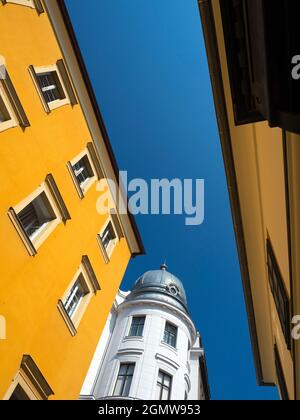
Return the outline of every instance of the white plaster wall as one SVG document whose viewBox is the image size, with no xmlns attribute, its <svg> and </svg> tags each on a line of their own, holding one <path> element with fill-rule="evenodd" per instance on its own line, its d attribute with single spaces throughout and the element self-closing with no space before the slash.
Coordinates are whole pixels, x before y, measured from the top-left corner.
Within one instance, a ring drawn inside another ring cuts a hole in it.
<svg viewBox="0 0 300 420">
<path fill-rule="evenodd" d="M 99 374 L 99 367 L 100 357 L 94 359 L 89 372 L 90 379 L 86 381 L 87 385 L 97 380 L 93 392 L 95 398 L 112 396 L 119 368 L 121 362 L 136 362 L 135 370 L 130 393 L 130 397 L 148 400 L 155 399 L 156 384 L 159 368 L 170 374 L 173 378 L 171 400 L 180 400 L 184 399 L 185 390 L 188 388 L 188 384 L 192 384 L 192 388 L 189 394 L 189 399 L 198 399 L 199 367 L 196 360 L 192 361 L 190 372 L 188 363 L 189 359 L 188 344 L 192 338 L 188 327 L 179 316 L 177 310 L 172 310 L 160 303 L 155 304 L 147 303 L 140 304 L 135 301 L 134 306 L 121 305 L 110 343 Z M 127 338 L 133 315 L 146 315 L 146 320 L 143 338 Z M 166 319 L 178 327 L 177 346 L 176 350 L 162 342 Z M 104 338 L 98 346 L 102 347 L 108 340 L 107 329 Z M 96 378 L 96 369 L 100 376 Z M 83 389 L 88 391 L 88 385 Z M 99 349 L 98 353 L 103 355 Z"/>
<path fill-rule="evenodd" d="M 180 311 L 161 302 L 149 301 L 143 301 L 125 302 L 128 293 L 119 291 L 97 347 L 86 378 L 81 391 L 81 398 L 103 398 L 112 396 L 119 369 L 120 363 L 135 362 L 135 369 L 129 397 L 147 400 L 154 400 L 156 395 L 156 384 L 159 368 L 173 377 L 171 400 L 183 400 L 186 389 L 188 393 L 188 400 L 204 399 L 199 367 L 199 358 L 203 351 L 200 345 L 199 334 L 196 338 L 195 343 L 192 343 L 194 326 Z M 146 316 L 143 338 L 128 337 L 132 316 L 141 315 Z M 175 349 L 162 342 L 166 320 L 178 326 L 177 344 Z M 192 348 L 188 350 L 190 342 Z"/>
</svg>

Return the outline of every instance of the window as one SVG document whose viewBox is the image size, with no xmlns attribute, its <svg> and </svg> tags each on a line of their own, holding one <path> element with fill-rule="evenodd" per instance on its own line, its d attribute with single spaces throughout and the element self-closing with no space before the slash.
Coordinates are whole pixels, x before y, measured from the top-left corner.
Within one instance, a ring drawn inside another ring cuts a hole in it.
<svg viewBox="0 0 300 420">
<path fill-rule="evenodd" d="M 245 0 L 221 0 L 220 2 L 226 49 L 232 96 L 234 104 L 233 108 L 235 121 L 237 125 L 261 121 L 265 119 L 261 114 L 260 110 L 258 94 L 253 91 L 253 76 L 251 73 L 253 67 L 250 53 L 248 53 L 249 41 L 245 16 L 247 7 Z M 238 24 L 239 30 L 235 30 Z M 239 54 L 235 54 L 235 51 L 239 51 Z"/>
<path fill-rule="evenodd" d="M 160 370 L 158 376 L 157 384 L 156 399 L 159 400 L 170 400 L 171 392 L 172 381 L 172 377 L 166 373 Z"/>
<path fill-rule="evenodd" d="M 51 388 L 47 382 L 45 378 L 32 358 L 28 355 L 24 355 L 22 359 L 21 365 L 17 374 L 13 380 L 12 383 L 3 399 L 6 400 L 47 400 L 50 396 L 54 394 Z"/>
<path fill-rule="evenodd" d="M 83 256 L 81 264 L 72 281 L 70 286 L 62 299 L 58 303 L 58 308 L 68 328 L 73 336 L 77 334 L 77 328 L 92 297 L 93 293 L 95 294 L 101 289 L 89 259 L 87 256 Z"/>
<path fill-rule="evenodd" d="M 114 396 L 118 396 L 127 397 L 130 395 L 130 390 L 134 372 L 135 367 L 135 363 L 121 363 L 120 367 L 113 394 Z"/>
<path fill-rule="evenodd" d="M 109 220 L 98 236 L 98 241 L 104 257 L 106 263 L 107 262 L 108 262 L 116 245 L 118 240 L 118 236 L 111 218 L 109 218 Z"/>
<path fill-rule="evenodd" d="M 107 250 L 112 242 L 116 239 L 116 235 L 113 227 L 112 222 L 109 222 L 107 226 L 103 232 L 101 238 L 101 240 L 105 249 Z"/>
<path fill-rule="evenodd" d="M 65 66 L 63 60 L 58 60 L 56 64 L 50 66 L 38 67 L 30 66 L 29 71 L 39 95 L 45 110 L 48 113 L 57 108 L 67 104 L 73 105 L 77 104 L 77 100 L 69 75 Z"/>
<path fill-rule="evenodd" d="M 7 70 L 4 64 L 4 58 L 0 56 L 0 132 L 15 127 L 19 125 L 24 129 L 30 125 L 27 117 L 14 87 Z"/>
<path fill-rule="evenodd" d="M 275 344 L 274 348 L 275 362 L 276 371 L 278 382 L 280 392 L 282 400 L 289 400 L 289 395 L 288 393 L 286 381 L 284 376 L 284 372 L 282 366 L 278 349 L 277 345 Z"/>
<path fill-rule="evenodd" d="M 70 318 L 74 317 L 75 314 L 83 300 L 85 296 L 87 296 L 90 292 L 85 282 L 82 274 L 80 274 L 77 280 L 71 289 L 64 301 L 64 306 L 67 313 Z"/>
<path fill-rule="evenodd" d="M 282 330 L 289 350 L 291 347 L 291 342 L 290 319 L 290 306 L 289 299 L 279 267 L 270 241 L 268 238 L 267 243 L 267 261 L 268 266 L 269 282 L 270 286 L 277 310 Z"/>
<path fill-rule="evenodd" d="M 38 73 L 37 76 L 38 83 L 43 95 L 46 102 L 48 104 L 55 101 L 64 99 L 66 97 L 57 73 L 56 71 L 50 71 L 52 72 Z"/>
<path fill-rule="evenodd" d="M 87 181 L 91 179 L 94 175 L 92 168 L 87 155 L 86 155 L 80 159 L 73 167 L 74 172 L 81 189 L 84 190 L 84 186 L 87 182 Z"/>
<path fill-rule="evenodd" d="M 87 148 L 71 161 L 67 163 L 67 166 L 75 186 L 77 191 L 80 198 L 83 199 L 85 194 L 94 182 L 96 179 L 96 170 L 94 165 L 94 161 L 92 161 L 88 148 Z"/>
<path fill-rule="evenodd" d="M 22 385 L 18 384 L 15 389 L 10 398 L 8 399 L 11 400 L 30 400 L 29 394 L 28 396 L 25 391 L 21 386 Z"/>
<path fill-rule="evenodd" d="M 10 208 L 8 214 L 18 233 L 22 239 L 30 255 L 35 255 L 40 246 L 61 222 L 65 222 L 71 218 L 53 177 L 51 174 L 48 174 L 45 180 L 39 188 L 28 197 L 16 206 Z"/>
<path fill-rule="evenodd" d="M 165 343 L 175 348 L 176 348 L 177 336 L 177 327 L 168 322 L 166 322 L 164 333 L 164 337 L 163 339 L 164 343 Z"/>
<path fill-rule="evenodd" d="M 31 240 L 33 241 L 37 236 L 47 225 L 47 224 L 56 219 L 56 216 L 44 191 L 40 194 L 22 210 L 18 213 L 18 217 L 25 231 Z"/>
<path fill-rule="evenodd" d="M 141 316 L 134 316 L 132 319 L 132 321 L 130 329 L 129 336 L 134 337 L 142 337 L 143 335 L 144 326 L 145 322 L 145 316 L 139 317 Z"/>
</svg>

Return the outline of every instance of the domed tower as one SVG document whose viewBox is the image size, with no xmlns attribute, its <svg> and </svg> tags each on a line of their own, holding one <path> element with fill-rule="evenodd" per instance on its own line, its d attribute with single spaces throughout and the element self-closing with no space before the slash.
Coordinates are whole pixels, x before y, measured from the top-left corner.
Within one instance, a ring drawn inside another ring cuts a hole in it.
<svg viewBox="0 0 300 420">
<path fill-rule="evenodd" d="M 182 282 L 167 270 L 166 265 L 162 265 L 160 270 L 148 271 L 137 280 L 131 292 L 124 293 L 120 291 L 117 296 L 96 351 L 87 376 L 81 392 L 81 399 L 131 399 L 154 400 L 198 400 L 209 399 L 209 389 L 205 359 L 200 337 L 189 314 L 185 292 Z"/>
</svg>

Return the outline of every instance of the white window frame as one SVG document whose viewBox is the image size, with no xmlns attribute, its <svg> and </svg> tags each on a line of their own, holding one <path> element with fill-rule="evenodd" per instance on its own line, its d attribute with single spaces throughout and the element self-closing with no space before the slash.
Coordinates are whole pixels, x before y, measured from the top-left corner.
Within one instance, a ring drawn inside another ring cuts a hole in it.
<svg viewBox="0 0 300 420">
<path fill-rule="evenodd" d="M 157 391 L 159 374 L 162 373 L 162 374 L 170 377 L 170 382 L 168 399 L 159 399 L 159 401 L 171 401 L 172 394 L 173 388 L 174 379 L 174 375 L 170 374 L 168 370 L 164 369 L 159 367 L 158 371 L 157 372 L 156 382 L 155 395 L 155 399 L 157 399 Z M 163 388 L 163 387 L 162 385 L 160 388 L 160 392 Z"/>
<path fill-rule="evenodd" d="M 130 398 L 130 397 L 132 393 L 134 377 L 136 373 L 136 362 L 134 361 L 124 361 L 120 360 L 118 364 L 118 368 L 116 376 L 115 374 L 115 379 L 113 383 L 112 384 L 112 388 L 111 395 L 112 397 L 121 398 Z M 134 365 L 132 377 L 128 394 L 127 396 L 119 395 L 115 395 L 115 391 L 117 383 L 117 382 L 120 372 L 121 365 Z"/>
<path fill-rule="evenodd" d="M 158 354 L 156 356 L 156 367 L 155 371 L 156 371 L 154 379 L 153 377 L 152 388 L 152 399 L 154 400 L 156 399 L 157 387 L 157 383 L 159 372 L 160 371 L 162 371 L 172 377 L 171 391 L 170 396 L 170 400 L 172 400 L 174 389 L 174 384 L 176 380 L 176 376 L 178 371 L 179 366 L 178 364 L 176 368 L 173 364 L 170 364 L 170 359 L 162 355 Z"/>
<path fill-rule="evenodd" d="M 176 324 L 172 322 L 167 319 L 166 319 L 164 323 L 163 333 L 162 335 L 161 344 L 166 346 L 171 349 L 177 352 L 178 338 L 178 333 L 179 329 L 177 325 Z M 174 346 L 170 344 L 165 341 L 164 342 L 165 333 L 167 325 L 168 324 L 173 327 L 176 328 L 176 339 L 175 346 Z"/>
<path fill-rule="evenodd" d="M 71 164 L 72 168 L 69 168 L 70 173 L 73 180 L 75 184 L 76 189 L 80 188 L 80 191 L 78 193 L 81 199 L 81 195 L 80 192 L 84 195 L 85 196 L 87 192 L 95 182 L 97 179 L 97 174 L 93 161 L 87 148 L 85 148 L 82 152 L 78 154 L 75 158 L 70 161 L 70 166 Z M 92 169 L 93 175 L 92 177 L 87 179 L 84 183 L 80 185 L 77 179 L 74 179 L 75 173 L 73 168 L 75 164 L 77 164 L 83 157 L 87 156 L 87 158 Z"/>
<path fill-rule="evenodd" d="M 125 339 L 130 339 L 134 340 L 135 339 L 139 340 L 140 339 L 144 339 L 145 335 L 145 329 L 147 317 L 147 315 L 143 314 L 136 314 L 131 316 L 130 315 L 130 320 L 129 325 L 127 328 L 127 333 L 125 337 Z M 133 335 L 129 335 L 130 333 L 134 317 L 135 318 L 144 318 L 143 331 L 143 332 L 141 336 Z"/>
<path fill-rule="evenodd" d="M 4 122 L 0 122 L 0 132 L 2 132 L 11 128 L 17 127 L 18 125 L 19 124 L 12 107 L 8 98 L 1 83 L 0 84 L 0 95 L 6 109 L 10 117 L 10 120 Z"/>
<path fill-rule="evenodd" d="M 6 3 L 10 3 L 24 6 L 29 7 L 35 9 L 36 7 L 33 0 L 6 0 Z"/>
<path fill-rule="evenodd" d="M 20 203 L 13 207 L 14 210 L 17 215 L 28 205 L 36 198 L 44 192 L 56 217 L 56 219 L 44 224 L 35 235 L 34 238 L 30 238 L 30 239 L 34 246 L 36 250 L 41 246 L 56 228 L 62 221 L 60 213 L 45 182 L 43 182 L 36 190 Z M 21 237 L 23 238 L 23 233 L 19 232 Z M 16 229 L 19 231 L 19 227 L 15 225 Z"/>
<path fill-rule="evenodd" d="M 75 281 L 70 289 L 68 294 L 64 299 L 63 303 L 67 313 L 69 317 L 73 320 L 76 318 L 78 310 L 80 309 L 86 297 L 90 292 L 83 275 L 84 274 L 80 273 L 79 274 L 76 281 Z M 83 293 L 77 301 L 72 313 L 70 313 L 70 304 L 77 293 L 77 292 L 80 288 L 81 289 Z"/>
<path fill-rule="evenodd" d="M 65 105 L 71 104 L 70 99 L 67 90 L 65 86 L 59 70 L 57 64 L 52 64 L 54 65 L 46 66 L 33 66 L 35 74 L 38 76 L 39 74 L 51 72 L 56 72 L 62 88 L 64 92 L 65 98 L 63 99 L 56 100 L 48 103 L 45 99 L 41 90 L 41 88 L 33 75 L 30 71 L 33 81 L 46 112 L 48 112 L 49 107 L 50 111 L 54 110 Z"/>
<path fill-rule="evenodd" d="M 12 383 L 4 397 L 3 400 L 9 400 L 12 395 L 19 384 L 23 390 L 26 394 L 30 400 L 42 400 L 41 396 L 39 394 L 25 374 L 20 370 L 15 377 L 12 382 Z"/>
<path fill-rule="evenodd" d="M 67 313 L 65 306 L 65 302 L 69 295 L 76 282 L 78 281 L 79 277 L 83 277 L 82 278 L 85 284 L 85 286 L 88 291 L 87 293 L 81 300 L 78 307 L 71 317 L 67 314 L 68 318 L 69 318 L 76 329 L 77 329 L 82 319 L 93 296 L 94 292 L 93 287 L 91 283 L 88 275 L 82 263 L 80 265 L 75 274 L 72 280 L 61 299 L 61 301 L 64 306 L 66 313 Z M 65 322 L 73 335 L 75 335 L 73 330 L 70 327 L 68 322 Z M 57 306 L 64 319 L 66 314 L 62 313 L 60 306 Z M 64 320 L 67 321 L 69 320 Z"/>
<path fill-rule="evenodd" d="M 116 246 L 120 239 L 118 233 L 111 216 L 109 216 L 103 226 L 98 235 L 98 240 L 100 244 L 100 247 L 104 255 L 104 257 L 107 263 L 110 260 L 114 250 Z M 108 248 L 105 248 L 102 242 L 102 235 L 108 226 L 110 222 L 112 226 L 116 237 L 114 240 L 110 241 Z"/>
</svg>

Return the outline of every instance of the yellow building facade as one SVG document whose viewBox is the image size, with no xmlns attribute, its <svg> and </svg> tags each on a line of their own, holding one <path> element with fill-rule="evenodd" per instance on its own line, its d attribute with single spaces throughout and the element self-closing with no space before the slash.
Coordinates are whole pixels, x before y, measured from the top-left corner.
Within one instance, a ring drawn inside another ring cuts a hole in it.
<svg viewBox="0 0 300 420">
<path fill-rule="evenodd" d="M 1 265 L 0 310 L 3 340 L 0 333 L 0 399 L 76 399 L 78 395 L 103 328 L 130 258 L 145 252 L 134 221 L 130 215 L 121 215 L 113 208 L 106 214 L 100 215 L 95 207 L 100 194 L 96 187 L 99 181 L 108 178 L 117 183 L 118 170 L 76 40 L 63 2 L 22 0 L 0 2 L 0 78 L 0 171 L 2 181 L 0 187 Z"/>
<path fill-rule="evenodd" d="M 199 0 L 199 4 L 220 135 L 239 257 L 258 383 L 264 386 L 277 385 L 281 399 L 287 400 L 300 399 L 300 342 L 292 334 L 294 317 L 300 315 L 299 246 L 300 242 L 299 217 L 300 211 L 299 202 L 300 135 L 299 82 L 292 77 L 292 62 L 298 38 L 295 34 L 298 2 L 282 0 L 277 2 L 244 0 Z"/>
</svg>

